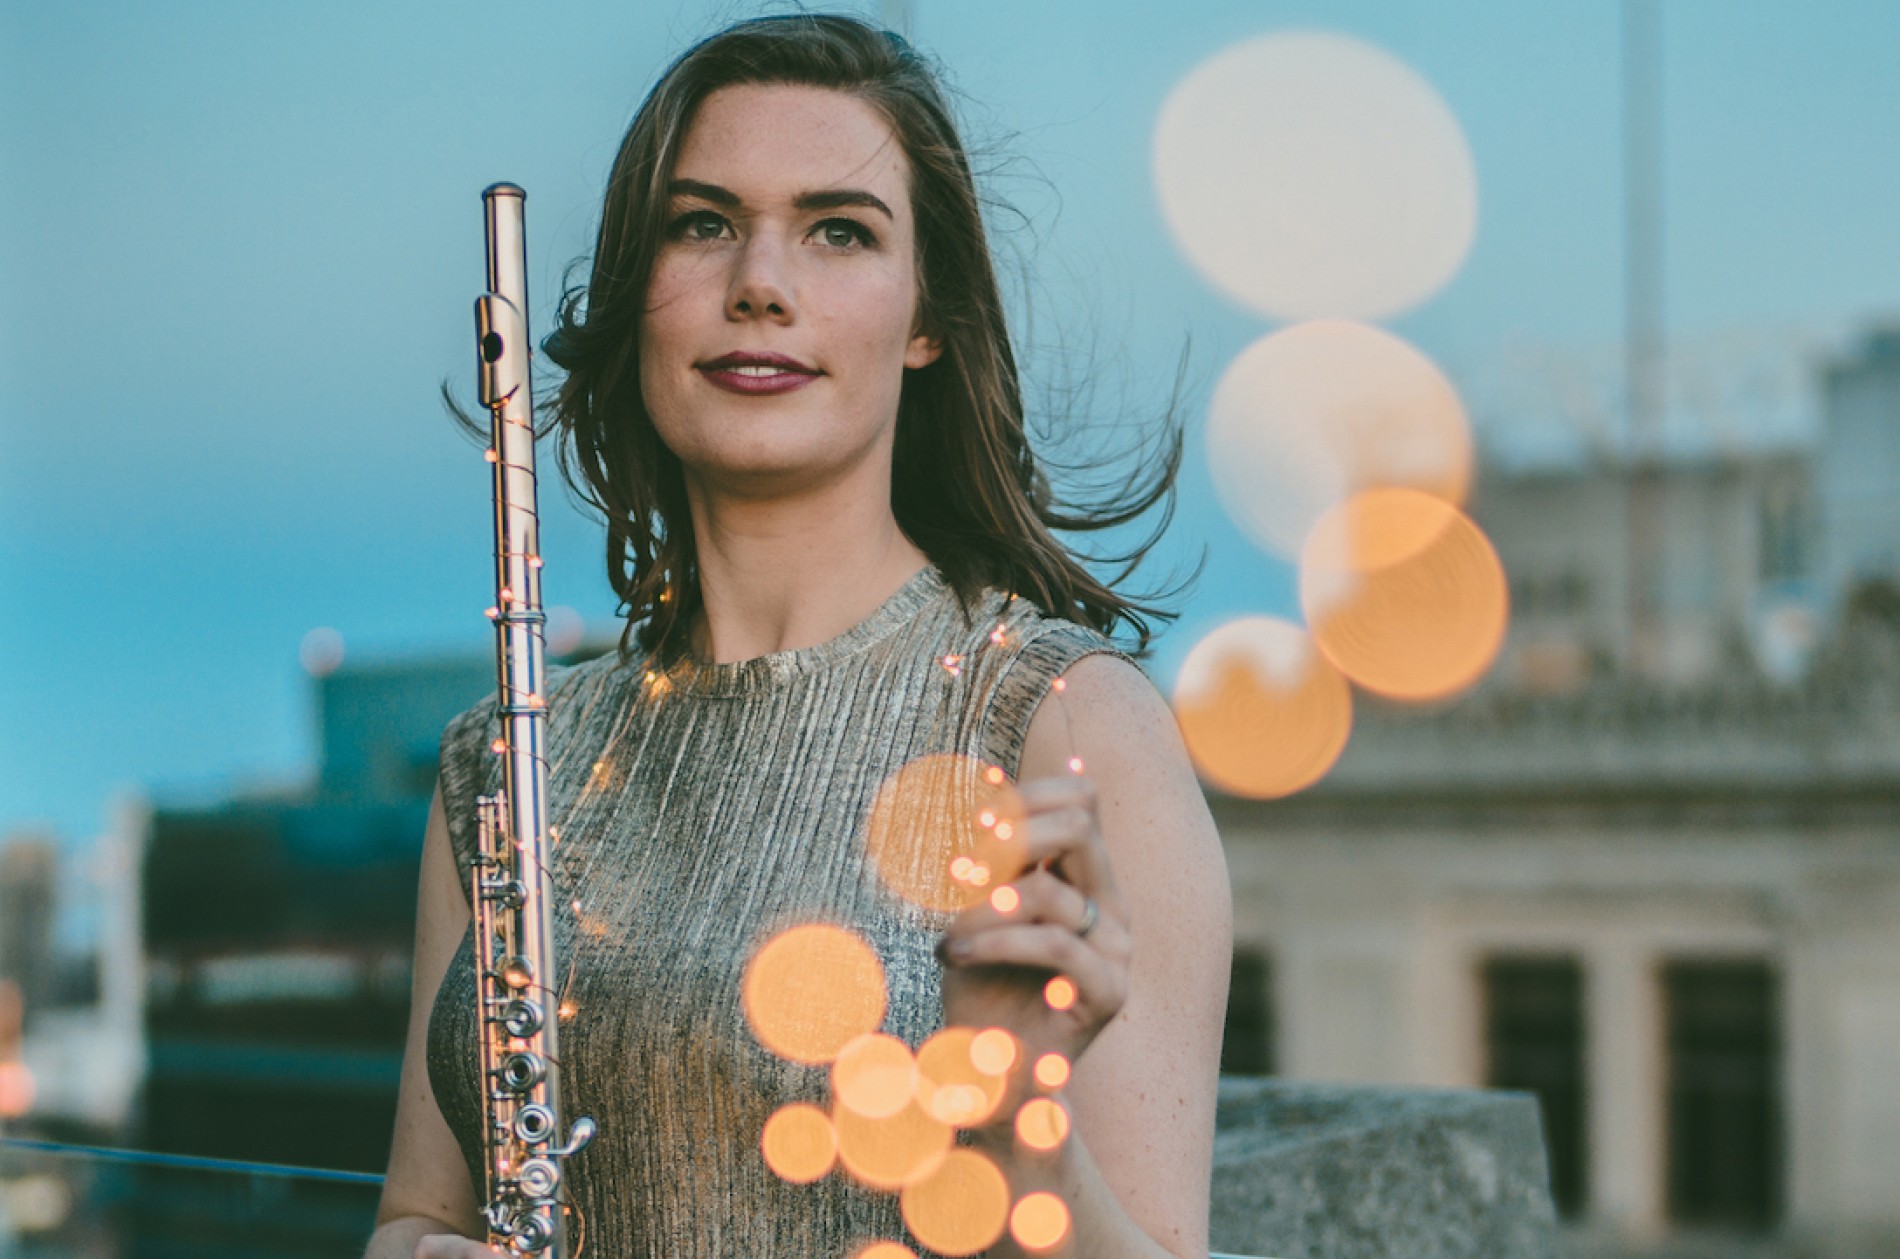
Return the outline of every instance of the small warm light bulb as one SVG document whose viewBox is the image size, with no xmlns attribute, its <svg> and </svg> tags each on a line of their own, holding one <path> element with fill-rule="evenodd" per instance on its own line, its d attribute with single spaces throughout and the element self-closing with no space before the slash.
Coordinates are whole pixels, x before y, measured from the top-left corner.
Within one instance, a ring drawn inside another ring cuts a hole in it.
<svg viewBox="0 0 1900 1259">
<path fill-rule="evenodd" d="M 978 820 L 981 826 L 991 829 L 997 825 L 998 819 L 994 811 L 986 808 L 980 812 Z"/>
<path fill-rule="evenodd" d="M 488 619 L 495 620 L 499 618 L 500 614 L 499 608 L 492 606 L 485 610 L 485 615 Z"/>
<path fill-rule="evenodd" d="M 1006 637 L 1006 628 L 1004 624 L 999 623 L 992 631 L 989 637 L 993 644 L 1001 645 L 1004 641 Z"/>
<path fill-rule="evenodd" d="M 575 899 L 572 903 L 572 908 L 576 913 L 580 913 L 582 910 L 582 903 L 579 899 Z"/>
<path fill-rule="evenodd" d="M 1058 975 L 1048 981 L 1044 988 L 1045 999 L 1051 1008 L 1060 1011 L 1065 1011 L 1073 1007 L 1077 998 L 1077 991 L 1072 981 L 1064 976 Z"/>
<path fill-rule="evenodd" d="M 1000 821 L 993 827 L 997 840 L 1006 841 L 1012 840 L 1014 833 L 1013 825 L 1007 821 Z"/>
<path fill-rule="evenodd" d="M 940 664 L 953 676 L 960 677 L 961 673 L 962 656 L 955 654 L 949 654 L 942 657 Z"/>
<path fill-rule="evenodd" d="M 1052 1091 L 1061 1089 L 1068 1081 L 1071 1070 L 1069 1061 L 1060 1053 L 1050 1052 L 1037 1059 L 1034 1068 L 1034 1074 L 1037 1081 L 1043 1088 Z"/>
<path fill-rule="evenodd" d="M 577 1006 L 571 1001 L 561 1001 L 559 1008 L 559 1017 L 564 1020 L 568 1020 L 573 1018 L 577 1011 Z"/>
<path fill-rule="evenodd" d="M 529 556 L 529 564 L 533 567 L 537 569 L 544 567 L 544 560 L 538 555 Z"/>
<path fill-rule="evenodd" d="M 511 588 L 503 586 L 499 591 L 499 597 L 502 603 L 514 602 L 514 595 Z"/>
<path fill-rule="evenodd" d="M 1070 758 L 1068 762 L 1068 767 L 1071 772 L 1079 775 L 1084 772 L 1084 763 L 1082 758 L 1078 755 Z"/>
<path fill-rule="evenodd" d="M 1066 677 L 1059 676 L 1052 680 L 1051 686 L 1054 691 L 1058 692 L 1062 692 L 1066 690 Z"/>
<path fill-rule="evenodd" d="M 497 451 L 491 447 L 485 450 L 484 454 L 487 462 L 493 463 L 497 462 L 499 457 Z"/>
<path fill-rule="evenodd" d="M 1000 767 L 990 766 L 984 773 L 985 780 L 994 785 L 1000 785 L 1005 781 L 1006 775 Z"/>
<path fill-rule="evenodd" d="M 990 896 L 990 904 L 998 912 L 1006 915 L 1014 913 L 1020 907 L 1020 895 L 1014 887 L 1005 885 L 997 888 Z"/>
<path fill-rule="evenodd" d="M 506 752 L 507 748 L 506 740 L 502 738 L 497 738 L 490 744 L 491 752 L 498 755 Z"/>
</svg>

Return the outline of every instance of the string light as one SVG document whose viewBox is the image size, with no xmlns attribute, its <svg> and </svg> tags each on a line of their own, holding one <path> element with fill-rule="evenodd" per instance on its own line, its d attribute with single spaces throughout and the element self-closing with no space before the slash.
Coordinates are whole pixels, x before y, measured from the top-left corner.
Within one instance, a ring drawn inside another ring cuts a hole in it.
<svg viewBox="0 0 1900 1259">
<path fill-rule="evenodd" d="M 491 447 L 484 451 L 484 455 L 487 462 L 493 463 L 497 462 L 499 457 L 497 451 Z"/>
<path fill-rule="evenodd" d="M 963 657 L 955 653 L 943 656 L 940 662 L 943 668 L 954 677 L 961 677 Z"/>
<path fill-rule="evenodd" d="M 1066 691 L 1066 678 L 1058 675 L 1051 683 L 1051 687 L 1053 691 L 1060 693 Z"/>
<path fill-rule="evenodd" d="M 491 752 L 498 755 L 505 753 L 507 749 L 507 743 L 505 739 L 501 738 L 497 738 L 490 744 Z"/>
<path fill-rule="evenodd" d="M 1068 763 L 1068 767 L 1071 772 L 1079 775 L 1084 772 L 1084 763 L 1081 757 L 1079 755 L 1070 757 Z"/>
</svg>

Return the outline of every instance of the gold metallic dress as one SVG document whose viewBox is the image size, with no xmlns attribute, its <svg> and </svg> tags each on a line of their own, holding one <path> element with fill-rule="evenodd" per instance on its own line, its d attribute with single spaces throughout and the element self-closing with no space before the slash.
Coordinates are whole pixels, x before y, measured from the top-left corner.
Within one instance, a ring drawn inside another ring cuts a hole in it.
<svg viewBox="0 0 1900 1259">
<path fill-rule="evenodd" d="M 1057 677 L 1081 657 L 1115 650 L 1105 637 L 993 591 L 965 611 L 937 569 L 927 566 L 852 630 L 818 646 L 725 665 L 683 660 L 660 673 L 610 654 L 557 674 L 549 687 L 550 821 L 556 828 L 557 932 L 573 1014 L 562 1022 L 564 1108 L 597 1121 L 600 1135 L 568 1164 L 581 1259 L 845 1259 L 871 1239 L 895 1239 L 928 1254 L 904 1229 L 896 1196 L 857 1185 L 841 1169 L 803 1186 L 780 1180 L 763 1161 L 759 1138 L 771 1112 L 792 1100 L 829 1105 L 825 1070 L 775 1057 L 755 1040 L 742 1009 L 740 979 L 752 951 L 782 928 L 817 921 L 847 926 L 869 942 L 885 968 L 889 1003 L 881 1030 L 916 1047 L 942 1025 L 936 943 L 950 916 L 900 899 L 884 888 L 865 851 L 864 826 L 879 785 L 918 756 L 960 752 L 1016 775 L 1029 720 Z M 460 1144 L 479 1197 L 483 1181 L 471 935 L 455 954 L 432 1009 L 427 1064 L 437 1103 Z M 474 799 L 499 781 L 492 703 L 453 720 L 442 739 L 441 780 L 449 832 L 465 888 L 474 839 Z"/>
</svg>

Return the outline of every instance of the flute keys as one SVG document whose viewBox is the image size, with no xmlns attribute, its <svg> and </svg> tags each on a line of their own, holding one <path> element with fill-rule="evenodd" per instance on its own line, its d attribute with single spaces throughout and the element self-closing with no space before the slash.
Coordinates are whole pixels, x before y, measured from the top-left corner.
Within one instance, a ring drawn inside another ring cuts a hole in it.
<svg viewBox="0 0 1900 1259">
<path fill-rule="evenodd" d="M 502 1012 L 500 1021 L 508 1034 L 516 1038 L 525 1039 L 540 1029 L 544 1022 L 544 1014 L 539 1003 L 525 999 L 516 999 L 507 1003 Z"/>
<path fill-rule="evenodd" d="M 556 1126 L 553 1114 L 546 1106 L 537 1103 L 522 1107 L 517 1113 L 514 1120 L 514 1134 L 525 1144 L 540 1145 L 554 1138 Z M 530 1165 L 523 1163 L 523 1175 Z"/>
<path fill-rule="evenodd" d="M 508 1055 L 496 1073 L 503 1088 L 509 1092 L 517 1095 L 527 1093 L 546 1077 L 546 1062 L 540 1055 L 527 1052 L 516 1052 Z M 524 1108 L 523 1115 L 530 1109 L 538 1108 Z M 517 1128 L 520 1122 L 517 1118 Z"/>
</svg>

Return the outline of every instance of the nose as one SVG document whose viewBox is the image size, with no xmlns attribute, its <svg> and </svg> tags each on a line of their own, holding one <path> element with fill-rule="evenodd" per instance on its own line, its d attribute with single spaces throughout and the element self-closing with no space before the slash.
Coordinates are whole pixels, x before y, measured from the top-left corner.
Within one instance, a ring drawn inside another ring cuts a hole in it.
<svg viewBox="0 0 1900 1259">
<path fill-rule="evenodd" d="M 763 317 L 783 322 L 790 319 L 792 311 L 788 270 L 790 260 L 784 256 L 784 247 L 774 241 L 765 233 L 754 233 L 737 253 L 726 304 L 728 319 L 741 320 Z"/>
</svg>

